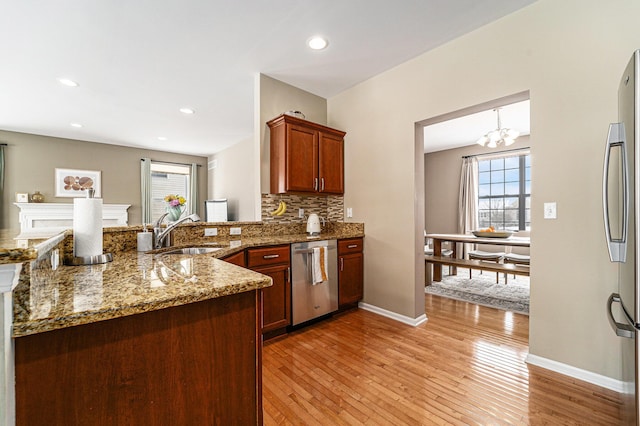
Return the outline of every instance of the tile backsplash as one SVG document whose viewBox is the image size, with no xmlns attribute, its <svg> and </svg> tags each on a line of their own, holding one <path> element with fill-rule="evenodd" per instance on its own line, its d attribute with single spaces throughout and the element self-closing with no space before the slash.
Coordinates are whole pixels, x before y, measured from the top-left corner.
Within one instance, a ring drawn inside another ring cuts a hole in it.
<svg viewBox="0 0 640 426">
<path fill-rule="evenodd" d="M 262 194 L 262 201 L 261 205 L 262 219 L 263 223 L 276 223 L 281 224 L 306 222 L 306 218 L 309 214 L 314 213 L 328 221 L 337 222 L 344 222 L 344 200 L 343 196 L 307 196 L 288 194 Z M 284 201 L 287 206 L 287 210 L 282 216 L 272 216 L 271 213 L 275 211 L 278 207 L 280 200 Z M 304 209 L 305 218 L 298 218 L 300 208 Z"/>
</svg>

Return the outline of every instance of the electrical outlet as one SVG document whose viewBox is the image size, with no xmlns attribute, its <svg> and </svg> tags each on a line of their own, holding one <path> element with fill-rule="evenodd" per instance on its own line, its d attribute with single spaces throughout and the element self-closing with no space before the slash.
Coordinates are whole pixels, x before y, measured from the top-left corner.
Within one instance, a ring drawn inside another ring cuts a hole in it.
<svg viewBox="0 0 640 426">
<path fill-rule="evenodd" d="M 239 227 L 233 227 L 229 229 L 230 235 L 241 235 L 241 228 Z"/>
<path fill-rule="evenodd" d="M 304 209 L 300 208 L 299 207 L 298 217 L 300 218 L 304 218 Z"/>
<path fill-rule="evenodd" d="M 218 235 L 217 228 L 205 228 L 204 231 L 204 235 L 207 236 L 216 236 Z"/>
<path fill-rule="evenodd" d="M 547 219 L 556 219 L 557 217 L 557 207 L 556 202 L 551 202 L 547 203 L 544 203 L 544 218 Z"/>
<path fill-rule="evenodd" d="M 353 217 L 353 213 L 352 208 L 347 208 L 347 218 L 351 218 Z"/>
</svg>

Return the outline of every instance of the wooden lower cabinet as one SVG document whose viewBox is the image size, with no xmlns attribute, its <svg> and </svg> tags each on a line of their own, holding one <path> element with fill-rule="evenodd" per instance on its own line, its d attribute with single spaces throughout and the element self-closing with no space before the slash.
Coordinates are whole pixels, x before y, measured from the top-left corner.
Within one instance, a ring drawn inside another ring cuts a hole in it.
<svg viewBox="0 0 640 426">
<path fill-rule="evenodd" d="M 240 252 L 236 253 L 225 257 L 221 259 L 227 262 L 238 266 L 245 267 L 246 267 L 245 254 L 244 250 Z"/>
<path fill-rule="evenodd" d="M 263 334 L 269 332 L 285 328 L 291 324 L 290 314 L 291 310 L 291 287 L 288 279 L 289 271 L 289 267 L 284 265 L 278 265 L 276 266 L 253 268 L 254 271 L 270 276 L 273 281 L 273 286 L 262 289 L 263 295 L 263 319 L 262 330 Z"/>
<path fill-rule="evenodd" d="M 363 297 L 363 272 L 364 268 L 363 261 L 363 242 L 362 238 L 357 238 L 353 239 L 338 240 L 338 280 L 339 294 L 338 299 L 339 305 L 339 309 L 346 309 L 355 306 Z"/>
<path fill-rule="evenodd" d="M 271 277 L 273 281 L 273 286 L 262 289 L 263 297 L 263 317 L 262 332 L 266 338 L 284 333 L 287 326 L 291 324 L 291 293 L 290 270 L 290 248 L 289 244 L 276 246 L 248 249 L 246 257 L 247 267 L 255 271 Z"/>
<path fill-rule="evenodd" d="M 261 369 L 262 340 L 258 326 L 260 317 L 260 291 L 251 291 L 238 294 L 140 314 L 21 337 L 15 339 L 16 425 L 195 425 L 262 424 Z"/>
</svg>

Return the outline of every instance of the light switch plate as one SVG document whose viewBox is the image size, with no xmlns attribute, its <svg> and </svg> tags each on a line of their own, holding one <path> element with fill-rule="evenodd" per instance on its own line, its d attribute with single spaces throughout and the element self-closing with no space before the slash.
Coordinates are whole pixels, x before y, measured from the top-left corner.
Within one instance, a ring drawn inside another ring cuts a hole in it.
<svg viewBox="0 0 640 426">
<path fill-rule="evenodd" d="M 544 218 L 547 219 L 556 219 L 557 217 L 557 207 L 556 202 L 547 202 L 549 203 L 544 203 Z"/>
<path fill-rule="evenodd" d="M 347 218 L 351 218 L 353 217 L 353 213 L 352 208 L 347 208 Z"/>
<path fill-rule="evenodd" d="M 299 210 L 298 217 L 300 218 L 304 218 L 304 210 L 303 208 L 299 208 Z"/>
<path fill-rule="evenodd" d="M 217 236 L 217 228 L 205 228 L 204 233 L 205 236 Z"/>
<path fill-rule="evenodd" d="M 231 227 L 229 231 L 230 233 L 230 235 L 241 235 L 241 228 L 239 227 Z"/>
</svg>

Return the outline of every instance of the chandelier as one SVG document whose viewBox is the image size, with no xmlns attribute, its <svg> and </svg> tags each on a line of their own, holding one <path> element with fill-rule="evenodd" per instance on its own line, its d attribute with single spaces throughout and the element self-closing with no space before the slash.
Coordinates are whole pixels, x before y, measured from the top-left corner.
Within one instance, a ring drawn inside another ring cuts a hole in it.
<svg viewBox="0 0 640 426">
<path fill-rule="evenodd" d="M 497 115 L 497 128 L 485 134 L 485 135 L 478 139 L 476 143 L 482 146 L 486 146 L 490 148 L 495 148 L 499 145 L 509 146 L 513 144 L 519 135 L 519 131 L 514 129 L 504 128 L 501 127 L 501 122 L 499 112 L 501 108 L 497 108 L 492 111 L 495 111 Z"/>
</svg>

